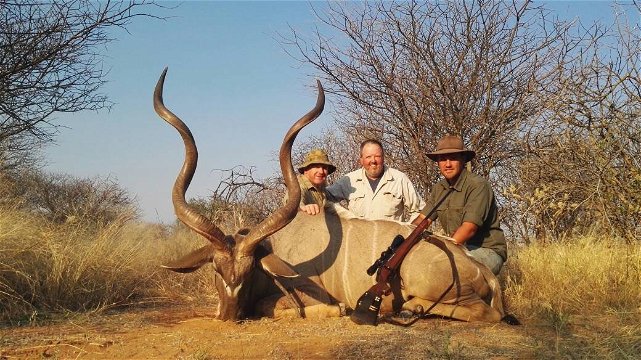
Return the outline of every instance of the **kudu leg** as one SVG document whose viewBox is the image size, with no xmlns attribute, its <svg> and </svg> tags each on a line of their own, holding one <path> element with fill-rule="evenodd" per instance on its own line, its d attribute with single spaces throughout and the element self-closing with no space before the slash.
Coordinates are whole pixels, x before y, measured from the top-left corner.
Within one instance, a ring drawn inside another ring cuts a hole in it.
<svg viewBox="0 0 641 360">
<path fill-rule="evenodd" d="M 408 310 L 416 313 L 420 313 L 429 309 L 429 314 L 438 315 L 464 321 L 500 322 L 502 315 L 480 299 L 467 301 L 463 304 L 452 305 L 450 304 L 437 303 L 421 298 L 415 297 L 403 304 L 403 310 Z"/>
<path fill-rule="evenodd" d="M 258 316 L 278 318 L 312 318 L 314 319 L 345 316 L 346 309 L 344 304 L 334 304 L 324 303 L 298 290 L 290 290 L 291 297 L 295 299 L 297 306 L 292 306 L 292 302 L 289 297 L 281 294 L 276 294 L 260 300 L 256 306 L 256 312 Z"/>
<path fill-rule="evenodd" d="M 312 319 L 320 319 L 334 317 L 338 317 L 345 316 L 345 306 L 342 304 L 335 305 L 321 304 L 306 306 L 303 310 L 305 318 Z M 297 309 L 282 309 L 274 312 L 274 319 L 287 318 L 291 318 L 298 317 Z"/>
</svg>

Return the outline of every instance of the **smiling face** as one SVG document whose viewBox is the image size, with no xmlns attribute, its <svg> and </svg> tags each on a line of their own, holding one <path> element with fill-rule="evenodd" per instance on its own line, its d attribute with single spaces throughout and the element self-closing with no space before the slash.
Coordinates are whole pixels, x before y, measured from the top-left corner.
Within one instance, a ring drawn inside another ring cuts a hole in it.
<svg viewBox="0 0 641 360">
<path fill-rule="evenodd" d="M 451 185 L 455 183 L 462 171 L 465 165 L 465 156 L 461 153 L 452 153 L 450 154 L 442 154 L 437 156 L 437 162 L 440 172 Z"/>
<path fill-rule="evenodd" d="M 362 148 L 360 157 L 359 161 L 361 165 L 364 169 L 366 173 L 367 177 L 373 180 L 377 179 L 381 177 L 384 171 L 384 157 L 383 150 L 378 144 L 372 143 L 366 143 Z"/>
<path fill-rule="evenodd" d="M 323 188 L 326 184 L 326 179 L 329 173 L 329 166 L 322 164 L 310 164 L 303 172 L 304 176 L 309 180 L 311 184 L 318 188 Z"/>
</svg>

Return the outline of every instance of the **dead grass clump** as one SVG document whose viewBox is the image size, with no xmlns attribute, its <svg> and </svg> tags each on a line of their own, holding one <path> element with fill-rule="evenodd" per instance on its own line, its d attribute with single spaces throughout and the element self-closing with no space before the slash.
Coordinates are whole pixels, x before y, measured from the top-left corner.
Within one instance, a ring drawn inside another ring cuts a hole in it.
<svg viewBox="0 0 641 360">
<path fill-rule="evenodd" d="M 175 302 L 194 298 L 193 294 L 201 294 L 210 289 L 208 271 L 201 271 L 197 276 L 187 276 L 171 273 L 159 265 L 176 255 L 172 252 L 183 254 L 198 244 L 189 233 L 181 233 L 175 236 L 168 230 L 158 226 L 122 220 L 101 227 L 89 226 L 80 222 L 72 222 L 59 225 L 53 224 L 26 212 L 15 209 L 3 209 L 0 214 L 0 320 L 15 323 L 33 322 L 52 313 L 99 311 L 125 305 L 139 305 L 151 302 Z"/>
<path fill-rule="evenodd" d="M 46 313 L 54 311 L 79 311 L 96 310 L 129 302 L 140 297 L 140 285 L 148 276 L 153 276 L 153 272 L 149 272 L 149 260 L 140 254 L 145 251 L 143 243 L 123 242 L 119 235 L 124 225 L 118 221 L 100 229 L 91 229 L 76 223 L 55 225 L 34 217 L 28 213 L 17 211 L 2 211 L 0 228 L 4 230 L 0 237 L 0 266 L 2 270 L 0 282 L 3 289 L 2 316 L 5 320 L 28 316 L 32 320 L 40 313 Z M 6 233 L 7 225 L 12 226 L 16 231 Z M 143 278 L 139 274 L 147 274 Z"/>
<path fill-rule="evenodd" d="M 153 288 L 153 293 L 157 296 L 172 302 L 179 302 L 198 301 L 201 306 L 204 303 L 213 303 L 217 302 L 217 293 L 214 285 L 213 278 L 214 272 L 210 265 L 206 265 L 195 272 L 187 274 L 176 273 L 165 269 L 158 273 L 156 278 L 156 282 Z M 158 265 L 163 264 L 181 257 L 198 248 L 207 244 L 200 236 L 183 226 L 176 226 L 172 228 L 170 233 L 156 241 L 155 249 L 156 253 L 155 258 Z"/>
<path fill-rule="evenodd" d="M 519 250 L 516 254 L 507 270 L 508 274 L 506 288 L 506 295 L 509 299 L 510 304 L 524 314 L 548 314 L 552 312 L 559 316 L 590 313 L 602 314 L 609 311 L 637 311 L 641 297 L 641 249 L 637 246 L 624 244 L 620 242 L 603 240 L 591 236 L 577 237 L 571 241 L 541 245 L 533 245 Z"/>
<path fill-rule="evenodd" d="M 543 352 L 560 357 L 585 358 L 635 358 L 641 349 L 641 328 L 638 324 L 641 316 L 641 248 L 637 245 L 628 245 L 613 239 L 600 239 L 594 236 L 582 236 L 564 242 L 532 245 L 518 250 L 511 260 L 506 272 L 505 296 L 511 311 L 517 313 L 521 319 L 551 329 L 554 337 L 547 342 L 541 342 Z"/>
<path fill-rule="evenodd" d="M 14 316 L 18 314 L 31 314 L 34 310 L 32 303 L 33 297 L 29 295 L 29 289 L 33 288 L 34 281 L 30 273 L 25 271 L 19 264 L 33 258 L 30 248 L 37 244 L 40 233 L 37 220 L 31 217 L 24 216 L 11 207 L 5 207 L 0 213 L 0 311 L 3 318 Z"/>
</svg>

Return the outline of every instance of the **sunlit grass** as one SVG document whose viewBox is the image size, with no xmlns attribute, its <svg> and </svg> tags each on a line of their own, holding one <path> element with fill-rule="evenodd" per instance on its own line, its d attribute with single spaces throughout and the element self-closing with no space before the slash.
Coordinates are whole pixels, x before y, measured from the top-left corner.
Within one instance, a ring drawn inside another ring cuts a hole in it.
<svg viewBox="0 0 641 360">
<path fill-rule="evenodd" d="M 638 310 L 641 299 L 641 248 L 637 245 L 629 245 L 613 240 L 601 239 L 591 236 L 586 236 L 547 245 L 535 245 L 517 250 L 507 270 L 506 296 L 513 307 L 518 308 L 521 313 L 531 315 L 541 315 L 551 311 L 560 314 L 580 314 Z"/>
<path fill-rule="evenodd" d="M 4 209 L 0 214 L 0 316 L 1 320 L 17 323 L 31 322 L 52 313 L 99 311 L 123 306 L 162 302 L 182 302 L 197 297 L 210 298 L 215 295 L 209 285 L 211 272 L 203 271 L 191 276 L 177 275 L 159 267 L 162 263 L 199 245 L 201 241 L 187 231 L 171 232 L 163 226 L 123 221 L 117 221 L 101 228 L 90 228 L 78 223 L 54 225 L 27 213 L 11 209 Z"/>
<path fill-rule="evenodd" d="M 561 358 L 596 358 L 603 359 L 636 358 L 641 350 L 641 306 L 641 249 L 638 244 L 629 245 L 615 239 L 606 239 L 593 236 L 583 236 L 557 243 L 531 246 L 517 250 L 506 270 L 505 295 L 510 309 L 519 315 L 524 322 L 552 329 L 554 336 L 546 343 L 542 342 L 541 357 L 552 355 Z M 550 343 L 553 349 L 550 353 Z"/>
</svg>

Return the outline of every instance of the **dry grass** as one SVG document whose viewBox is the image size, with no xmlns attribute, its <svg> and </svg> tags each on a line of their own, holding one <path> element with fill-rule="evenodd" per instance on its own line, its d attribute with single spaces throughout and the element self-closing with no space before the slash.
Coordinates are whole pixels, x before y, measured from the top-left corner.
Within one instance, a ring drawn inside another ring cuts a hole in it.
<svg viewBox="0 0 641 360">
<path fill-rule="evenodd" d="M 33 322 L 54 313 L 97 311 L 128 305 L 140 305 L 152 302 L 172 302 L 188 300 L 203 287 L 207 288 L 200 293 L 212 294 L 205 273 L 190 277 L 173 274 L 159 267 L 164 261 L 175 256 L 172 252 L 183 252 L 199 243 L 187 234 L 180 233 L 169 240 L 168 231 L 160 226 L 121 221 L 117 221 L 101 228 L 91 228 L 79 223 L 53 225 L 26 213 L 13 209 L 4 209 L 0 214 L 0 319 L 13 323 Z"/>
<path fill-rule="evenodd" d="M 129 222 L 116 222 L 101 228 L 91 228 L 78 223 L 53 225 L 29 214 L 5 207 L 0 213 L 0 320 L 13 325 L 38 323 L 51 317 L 101 312 L 108 309 L 156 304 L 177 304 L 214 305 L 216 301 L 210 269 L 185 275 L 162 270 L 159 265 L 205 243 L 184 228 Z M 507 307 L 526 325 L 509 336 L 521 336 L 529 358 L 634 358 L 641 350 L 640 302 L 641 298 L 641 250 L 638 245 L 626 245 L 614 240 L 599 240 L 595 237 L 579 237 L 562 243 L 530 246 L 515 252 L 503 272 Z M 483 343 L 490 344 L 490 333 L 478 337 L 478 346 L 470 347 L 471 338 L 467 334 L 464 341 L 453 341 L 460 336 L 458 330 L 468 334 L 471 329 L 482 332 L 491 330 L 469 324 L 459 324 L 456 331 L 449 335 L 434 327 L 418 349 L 400 336 L 393 341 L 385 341 L 387 335 L 374 340 L 389 350 L 398 349 L 399 342 L 405 347 L 414 347 L 416 351 L 410 354 L 422 354 L 437 358 L 473 358 Z M 337 348 L 333 356 L 337 358 L 355 358 L 358 352 L 377 359 L 378 350 L 366 338 Z M 512 352 L 499 346 L 506 339 L 497 339 L 491 348 L 484 348 L 488 356 Z"/>
<path fill-rule="evenodd" d="M 628 245 L 614 239 L 600 239 L 594 236 L 586 236 L 552 244 L 531 246 L 518 250 L 511 260 L 506 273 L 505 295 L 511 309 L 528 322 L 554 329 L 554 355 L 559 357 L 580 358 L 604 358 L 615 359 L 636 358 L 641 351 L 641 306 L 641 249 L 638 244 Z"/>
<path fill-rule="evenodd" d="M 638 309 L 641 299 L 641 248 L 637 245 L 628 245 L 614 241 L 604 241 L 590 236 L 552 244 L 531 246 L 519 250 L 511 260 L 507 272 L 506 294 L 512 306 L 527 314 L 540 315 L 551 311 L 560 314 L 576 314 L 633 311 Z"/>
</svg>

